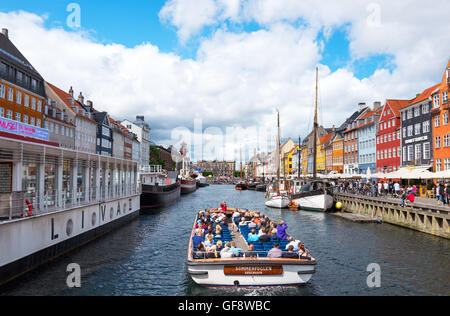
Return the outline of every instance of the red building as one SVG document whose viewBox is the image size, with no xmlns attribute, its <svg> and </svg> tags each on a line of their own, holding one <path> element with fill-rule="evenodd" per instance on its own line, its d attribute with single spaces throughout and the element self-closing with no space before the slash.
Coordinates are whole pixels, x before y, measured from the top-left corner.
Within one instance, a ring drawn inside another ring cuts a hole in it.
<svg viewBox="0 0 450 316">
<path fill-rule="evenodd" d="M 398 170 L 402 163 L 401 160 L 401 120 L 400 109 L 408 105 L 409 100 L 387 100 L 380 117 L 377 135 L 377 146 L 376 144 L 377 152 L 377 172 L 382 173 L 389 173 Z"/>
</svg>

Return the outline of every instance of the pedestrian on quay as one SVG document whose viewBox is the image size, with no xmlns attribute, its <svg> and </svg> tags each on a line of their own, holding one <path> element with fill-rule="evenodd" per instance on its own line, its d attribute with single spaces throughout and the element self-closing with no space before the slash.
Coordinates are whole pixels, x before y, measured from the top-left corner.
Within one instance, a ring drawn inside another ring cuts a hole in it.
<svg viewBox="0 0 450 316">
<path fill-rule="evenodd" d="M 450 203 L 450 187 L 447 182 L 444 187 L 444 204 L 448 206 Z"/>
<path fill-rule="evenodd" d="M 436 198 L 438 202 L 438 205 L 443 205 L 444 189 L 438 182 L 435 189 L 436 191 Z"/>
<path fill-rule="evenodd" d="M 400 184 L 397 182 L 395 182 L 394 187 L 394 191 L 396 196 L 398 197 L 400 193 Z"/>
</svg>

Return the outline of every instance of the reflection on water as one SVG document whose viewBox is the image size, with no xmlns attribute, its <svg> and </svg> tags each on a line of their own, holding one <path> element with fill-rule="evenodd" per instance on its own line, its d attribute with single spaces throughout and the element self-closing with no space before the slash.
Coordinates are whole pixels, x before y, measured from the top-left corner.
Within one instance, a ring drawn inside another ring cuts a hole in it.
<svg viewBox="0 0 450 316">
<path fill-rule="evenodd" d="M 137 220 L 35 271 L 16 282 L 2 289 L 3 294 L 18 295 L 189 295 L 197 296 L 212 295 L 263 296 L 287 295 L 450 295 L 450 244 L 448 240 L 386 224 L 356 224 L 327 214 L 311 212 L 269 209 L 264 207 L 264 193 L 249 191 L 236 191 L 233 186 L 220 185 L 203 188 L 188 196 L 183 197 L 178 203 L 150 214 L 140 216 Z M 227 201 L 228 206 L 261 210 L 274 220 L 283 219 L 289 224 L 288 233 L 303 241 L 318 262 L 317 271 L 309 284 L 299 288 L 221 289 L 202 288 L 196 285 L 186 272 L 185 262 L 188 240 L 196 210 L 218 207 L 221 201 Z M 78 289 L 66 289 L 67 265 L 73 262 L 80 264 L 82 272 L 82 287 Z M 370 263 L 378 263 L 381 267 L 381 288 L 371 289 L 367 287 L 366 280 L 370 273 L 365 270 Z"/>
</svg>

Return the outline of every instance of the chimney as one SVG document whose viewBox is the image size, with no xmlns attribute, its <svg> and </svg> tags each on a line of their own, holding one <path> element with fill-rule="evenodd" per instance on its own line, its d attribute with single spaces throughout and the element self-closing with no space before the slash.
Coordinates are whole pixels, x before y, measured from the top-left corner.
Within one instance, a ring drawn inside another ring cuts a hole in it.
<svg viewBox="0 0 450 316">
<path fill-rule="evenodd" d="M 73 99 L 74 92 L 72 86 L 71 86 L 69 90 L 69 93 Z"/>
<path fill-rule="evenodd" d="M 78 97 L 78 102 L 84 105 L 84 95 L 83 97 L 82 93 L 81 91 Z"/>
<path fill-rule="evenodd" d="M 9 39 L 9 33 L 7 28 L 3 28 L 2 30 L 2 34 L 7 38 Z"/>
<path fill-rule="evenodd" d="M 136 120 L 139 121 L 144 122 L 145 117 L 143 116 L 136 116 Z"/>
<path fill-rule="evenodd" d="M 381 102 L 377 101 L 373 103 L 374 107 L 374 109 L 376 109 L 381 106 Z"/>
<path fill-rule="evenodd" d="M 87 106 L 92 107 L 93 107 L 93 102 L 89 100 L 87 100 L 86 103 Z"/>
<path fill-rule="evenodd" d="M 359 103 L 358 106 L 359 111 L 363 110 L 366 106 L 366 103 Z"/>
</svg>

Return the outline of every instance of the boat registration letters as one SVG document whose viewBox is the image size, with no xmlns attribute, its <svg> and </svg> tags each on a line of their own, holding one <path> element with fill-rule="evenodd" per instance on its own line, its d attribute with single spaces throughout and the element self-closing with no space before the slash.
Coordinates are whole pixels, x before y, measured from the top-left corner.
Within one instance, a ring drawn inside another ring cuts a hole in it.
<svg viewBox="0 0 450 316">
<path fill-rule="evenodd" d="M 281 266 L 225 266 L 224 269 L 224 274 L 227 275 L 279 275 L 283 274 L 283 267 Z"/>
</svg>

